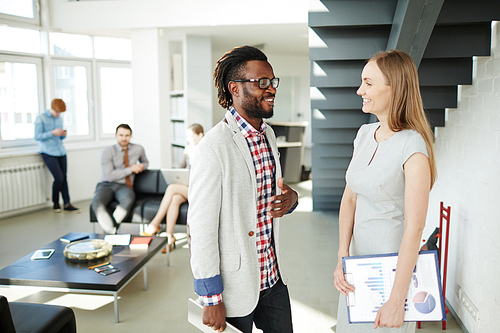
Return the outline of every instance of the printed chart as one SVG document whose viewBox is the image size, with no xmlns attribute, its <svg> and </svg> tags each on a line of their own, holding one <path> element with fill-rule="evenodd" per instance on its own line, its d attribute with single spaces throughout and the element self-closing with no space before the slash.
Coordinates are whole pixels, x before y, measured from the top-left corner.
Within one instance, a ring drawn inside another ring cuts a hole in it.
<svg viewBox="0 0 500 333">
<path fill-rule="evenodd" d="M 377 312 L 384 303 L 389 299 L 395 277 L 397 265 L 397 254 L 388 254 L 390 255 L 348 257 L 342 258 L 347 281 L 355 287 L 355 291 L 349 294 L 347 300 L 348 304 L 349 319 L 351 323 L 374 322 Z M 433 251 L 426 251 L 420 253 L 408 292 L 405 307 L 405 321 L 440 321 L 445 318 L 444 305 L 442 301 L 442 291 L 437 262 L 437 253 Z"/>
</svg>

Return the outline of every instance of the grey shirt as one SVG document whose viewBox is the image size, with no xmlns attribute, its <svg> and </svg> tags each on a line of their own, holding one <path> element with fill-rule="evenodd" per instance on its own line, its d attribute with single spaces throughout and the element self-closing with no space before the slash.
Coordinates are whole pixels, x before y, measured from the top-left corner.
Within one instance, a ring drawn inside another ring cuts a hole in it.
<svg viewBox="0 0 500 333">
<path fill-rule="evenodd" d="M 102 174 L 100 182 L 112 182 L 126 184 L 125 177 L 130 175 L 132 183 L 133 184 L 135 176 L 129 167 L 125 168 L 124 161 L 124 152 L 122 148 L 118 143 L 105 149 L 102 154 L 101 161 Z M 141 145 L 130 143 L 128 147 L 129 165 L 135 164 L 139 162 L 144 164 L 144 169 L 147 169 L 149 163 L 146 157 L 144 149 Z"/>
<path fill-rule="evenodd" d="M 360 255 L 390 253 L 398 252 L 404 232 L 404 192 L 405 188 L 404 165 L 411 156 L 416 153 L 421 153 L 428 156 L 425 141 L 419 133 L 413 130 L 401 130 L 388 139 L 379 143 L 375 139 L 375 132 L 381 123 L 373 123 L 361 127 L 354 142 L 354 154 L 346 174 L 347 184 L 357 198 L 354 227 L 350 255 Z"/>
</svg>

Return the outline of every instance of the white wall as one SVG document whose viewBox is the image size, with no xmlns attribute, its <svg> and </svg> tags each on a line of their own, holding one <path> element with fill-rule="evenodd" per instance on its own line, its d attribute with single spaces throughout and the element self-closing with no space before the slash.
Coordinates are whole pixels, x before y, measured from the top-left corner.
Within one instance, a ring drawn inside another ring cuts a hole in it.
<svg viewBox="0 0 500 333">
<path fill-rule="evenodd" d="M 131 33 L 132 47 L 132 57 L 134 120 L 133 138 L 144 147 L 149 161 L 149 168 L 169 167 L 171 163 L 170 148 L 170 130 L 168 102 L 169 80 L 164 78 L 169 76 L 168 67 L 168 40 L 166 36 L 160 36 L 158 29 L 133 29 Z M 117 114 L 117 125 L 121 123 Z"/>
<path fill-rule="evenodd" d="M 172 1 L 159 0 L 79 1 L 57 0 L 45 0 L 50 1 L 52 25 L 68 30 L 79 30 L 83 27 L 89 27 L 93 30 L 109 30 L 139 28 L 177 27 L 196 26 L 273 24 L 286 23 L 307 22 L 307 2 L 302 0 L 255 0 L 250 4 L 240 1 L 215 0 L 207 1 L 194 0 Z M 190 14 L 183 14 L 188 10 Z"/>
<path fill-rule="evenodd" d="M 500 325 L 500 285 L 498 278 L 500 271 L 500 111 L 500 24 L 493 24 L 492 57 L 477 57 L 474 61 L 473 86 L 459 86 L 459 100 L 457 109 L 449 109 L 445 128 L 438 128 L 435 145 L 438 174 L 438 179 L 431 193 L 426 237 L 438 223 L 440 200 L 447 206 L 451 206 L 451 215 L 449 260 L 446 298 L 469 332 L 498 332 Z M 479 322 L 474 321 L 471 316 L 459 302 L 456 293 L 457 284 L 459 285 L 479 311 Z"/>
<path fill-rule="evenodd" d="M 100 145 L 92 144 L 81 145 L 83 144 L 65 144 L 67 151 L 68 172 L 67 174 L 70 198 L 72 202 L 76 202 L 92 198 L 95 187 L 101 176 L 100 160 L 102 151 L 106 145 L 106 142 Z M 31 149 L 31 152 L 26 151 L 21 154 L 14 152 L 10 155 L 4 155 L 0 156 L 0 167 L 5 167 L 32 163 L 37 162 L 43 162 L 41 156 L 37 153 L 37 149 Z M 51 196 L 51 186 L 54 178 L 46 168 L 46 189 L 47 205 L 52 207 Z M 27 211 L 26 209 L 21 209 L 17 211 L 11 211 L 0 213 L 0 218 L 18 214 Z M 108 141 L 109 145 L 113 144 L 113 141 Z M 62 204 L 62 197 L 59 202 Z"/>
<path fill-rule="evenodd" d="M 280 110 L 281 113 L 287 112 L 287 114 L 277 114 L 272 118 L 282 121 L 306 121 L 310 122 L 310 89 L 309 60 L 308 56 L 289 55 L 267 54 L 264 48 L 263 52 L 267 55 L 269 61 L 273 67 L 273 70 L 276 77 L 282 77 L 293 78 L 291 95 L 292 93 L 291 109 L 287 110 Z M 222 109 L 218 103 L 217 92 L 214 86 L 213 91 L 213 125 L 217 124 L 224 116 L 225 110 Z M 213 69 L 217 61 L 227 50 L 214 49 L 212 55 Z M 311 147 L 311 142 L 310 125 L 306 130 L 306 137 L 305 141 L 307 147 Z M 279 103 L 280 88 L 277 89 L 277 103 Z M 278 106 L 275 107 L 278 111 Z"/>
</svg>

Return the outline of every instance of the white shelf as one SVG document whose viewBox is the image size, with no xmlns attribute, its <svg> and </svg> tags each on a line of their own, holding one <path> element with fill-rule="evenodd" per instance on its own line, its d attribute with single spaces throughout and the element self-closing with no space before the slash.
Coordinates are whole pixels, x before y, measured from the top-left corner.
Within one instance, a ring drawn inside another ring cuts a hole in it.
<svg viewBox="0 0 500 333">
<path fill-rule="evenodd" d="M 299 122 L 279 122 L 267 121 L 266 123 L 270 124 L 272 126 L 277 126 L 296 127 L 304 127 L 308 126 L 309 123 L 307 121 Z"/>
<path fill-rule="evenodd" d="M 302 142 L 277 142 L 277 147 L 280 148 L 298 147 L 302 147 Z"/>
<path fill-rule="evenodd" d="M 184 94 L 184 90 L 171 90 L 169 93 L 170 96 L 175 97 L 182 97 Z"/>
</svg>

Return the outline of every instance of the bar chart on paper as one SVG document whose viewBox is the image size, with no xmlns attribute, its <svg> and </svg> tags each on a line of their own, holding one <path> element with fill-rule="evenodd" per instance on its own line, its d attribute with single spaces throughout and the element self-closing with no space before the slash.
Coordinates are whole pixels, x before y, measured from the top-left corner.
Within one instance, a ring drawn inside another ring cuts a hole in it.
<svg viewBox="0 0 500 333">
<path fill-rule="evenodd" d="M 380 256 L 367 256 L 343 258 L 344 271 L 348 282 L 355 287 L 355 292 L 349 293 L 347 299 L 348 305 L 349 321 L 353 323 L 374 322 L 377 312 L 389 298 L 395 277 L 397 262 L 397 254 Z M 425 253 L 420 255 L 415 268 L 405 304 L 405 321 L 415 321 L 419 320 L 436 321 L 443 320 L 444 314 L 441 304 L 442 295 L 439 274 L 433 253 Z M 418 270 L 419 264 L 422 269 Z"/>
<path fill-rule="evenodd" d="M 356 277 L 355 281 L 352 273 L 348 274 L 347 281 L 355 286 L 355 293 L 351 293 L 348 299 L 351 315 L 356 322 L 368 322 L 373 321 L 378 310 L 387 300 L 390 295 L 393 276 L 388 272 L 392 271 L 384 268 L 384 264 L 379 260 L 374 262 L 361 262 L 355 263 L 356 267 Z M 356 302 L 356 296 L 360 294 L 365 294 L 364 301 Z"/>
</svg>

